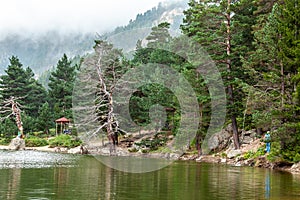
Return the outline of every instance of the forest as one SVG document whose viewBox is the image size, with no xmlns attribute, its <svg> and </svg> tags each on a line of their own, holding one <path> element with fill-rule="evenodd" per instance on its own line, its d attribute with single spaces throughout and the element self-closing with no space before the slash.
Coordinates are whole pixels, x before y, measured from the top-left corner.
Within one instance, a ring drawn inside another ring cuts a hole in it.
<svg viewBox="0 0 300 200">
<path fill-rule="evenodd" d="M 197 67 L 207 64 L 207 60 L 199 57 L 200 51 L 205 51 L 220 73 L 226 94 L 226 108 L 224 128 L 231 123 L 235 149 L 240 148 L 239 136 L 243 130 L 255 129 L 258 137 L 262 137 L 267 131 L 271 131 L 272 145 L 270 159 L 282 159 L 293 162 L 300 162 L 300 124 L 299 120 L 300 104 L 300 16 L 299 0 L 190 0 L 180 27 L 182 34 L 173 38 L 169 32 L 170 23 L 164 22 L 153 27 L 151 32 L 145 39 L 146 46 L 141 40 L 137 41 L 136 49 L 132 58 L 126 58 L 123 51 L 102 40 L 95 40 L 94 53 L 80 57 L 80 62 L 75 62 L 65 54 L 61 58 L 50 75 L 47 88 L 37 81 L 33 72 L 30 67 L 24 68 L 16 54 L 9 59 L 10 63 L 0 78 L 1 117 L 2 121 L 0 125 L 0 142 L 4 144 L 9 142 L 18 132 L 14 117 L 4 108 L 6 100 L 13 97 L 18 101 L 21 110 L 24 129 L 27 138 L 44 138 L 55 135 L 55 119 L 63 117 L 73 119 L 74 110 L 73 106 L 74 86 L 81 70 L 88 66 L 94 67 L 97 84 L 93 85 L 97 91 L 93 98 L 95 106 L 93 118 L 98 125 L 97 131 L 105 132 L 110 140 L 117 145 L 118 137 L 124 134 L 123 130 L 118 128 L 121 122 L 112 114 L 114 105 L 112 97 L 118 80 L 129 71 L 151 63 L 158 63 L 162 65 L 167 65 L 182 75 L 192 87 L 197 99 L 200 119 L 197 123 L 196 135 L 191 142 L 191 147 L 199 150 L 210 126 L 213 108 L 211 103 L 213 98 L 207 82 Z M 159 84 L 150 83 L 140 87 L 131 95 L 129 104 L 130 116 L 135 123 L 140 126 L 145 126 L 150 123 L 149 109 L 154 105 L 159 104 L 166 108 L 167 118 L 164 129 L 174 135 L 180 134 L 180 121 L 182 114 L 181 100 L 172 90 Z M 78 130 L 73 126 L 72 135 L 76 136 Z"/>
</svg>

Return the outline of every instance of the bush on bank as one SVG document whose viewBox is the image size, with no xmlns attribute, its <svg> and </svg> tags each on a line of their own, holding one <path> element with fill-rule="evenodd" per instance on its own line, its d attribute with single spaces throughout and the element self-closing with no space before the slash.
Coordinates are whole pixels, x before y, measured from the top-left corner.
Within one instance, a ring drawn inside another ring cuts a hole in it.
<svg viewBox="0 0 300 200">
<path fill-rule="evenodd" d="M 25 143 L 26 147 L 37 147 L 46 146 L 48 145 L 48 141 L 46 139 L 34 136 L 29 136 L 31 137 L 26 137 L 25 139 Z"/>
<path fill-rule="evenodd" d="M 52 147 L 60 147 L 73 148 L 80 145 L 82 142 L 79 138 L 75 138 L 69 135 L 62 134 L 54 138 L 49 140 L 49 146 Z"/>
</svg>

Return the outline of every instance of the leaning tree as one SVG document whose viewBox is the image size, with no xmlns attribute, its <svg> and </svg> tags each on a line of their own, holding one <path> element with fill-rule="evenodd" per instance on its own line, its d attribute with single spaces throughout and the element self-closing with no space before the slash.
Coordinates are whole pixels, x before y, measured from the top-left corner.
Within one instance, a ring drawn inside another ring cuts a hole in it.
<svg viewBox="0 0 300 200">
<path fill-rule="evenodd" d="M 113 94 L 116 83 L 123 73 L 124 69 L 121 62 L 122 56 L 121 50 L 113 48 L 113 45 L 101 40 L 96 40 L 94 48 L 94 53 L 86 57 L 83 62 L 75 82 L 73 96 L 73 107 L 74 119 L 78 130 L 81 134 L 82 139 L 87 142 L 93 141 L 96 138 L 106 135 L 110 143 L 114 145 L 118 145 L 118 131 L 120 133 L 119 124 L 114 115 L 114 109 L 113 102 L 114 104 Z"/>
</svg>

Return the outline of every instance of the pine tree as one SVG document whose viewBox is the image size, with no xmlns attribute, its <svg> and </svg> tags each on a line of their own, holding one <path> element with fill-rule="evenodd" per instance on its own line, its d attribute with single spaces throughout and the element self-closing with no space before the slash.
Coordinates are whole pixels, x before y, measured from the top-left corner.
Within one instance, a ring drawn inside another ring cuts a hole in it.
<svg viewBox="0 0 300 200">
<path fill-rule="evenodd" d="M 66 55 L 65 53 L 62 58 L 59 60 L 55 71 L 52 72 L 49 79 L 49 93 L 51 100 L 51 102 L 55 112 L 55 118 L 59 118 L 64 116 L 68 118 L 72 118 L 72 110 L 71 112 L 72 104 L 72 98 L 73 86 L 76 74 L 76 70 L 75 72 L 76 67 L 75 66 L 71 66 L 71 62 Z"/>
<path fill-rule="evenodd" d="M 162 22 L 164 23 L 161 23 L 156 26 L 152 27 L 150 35 L 145 39 L 149 41 L 148 42 L 147 47 L 152 48 L 158 48 L 160 44 L 161 45 L 164 45 L 170 41 L 171 37 L 171 36 L 168 30 L 170 27 L 170 23 L 166 22 Z"/>
<path fill-rule="evenodd" d="M 41 106 L 38 113 L 39 114 L 37 122 L 37 129 L 44 132 L 46 134 L 50 133 L 49 132 L 49 129 L 55 125 L 53 124 L 54 120 L 48 103 L 48 102 L 45 103 Z"/>
<path fill-rule="evenodd" d="M 5 71 L 6 74 L 1 76 L 0 86 L 1 88 L 1 95 L 3 99 L 8 99 L 13 96 L 16 97 L 21 98 L 23 99 L 20 103 L 24 104 L 24 98 L 27 96 L 28 88 L 28 83 L 32 80 L 28 80 L 32 74 L 29 74 L 29 70 L 24 70 L 21 63 L 17 57 L 13 56 L 8 60 L 10 60 L 10 64 L 6 70 Z"/>
<path fill-rule="evenodd" d="M 271 2 L 263 0 L 257 0 L 258 9 L 255 13 L 258 22 L 253 26 L 255 39 L 255 51 L 248 53 L 252 54 L 244 62 L 244 67 L 250 69 L 254 82 L 249 88 L 251 92 L 249 93 L 248 100 L 249 107 L 247 111 L 252 115 L 253 121 L 258 127 L 271 130 L 274 141 L 279 141 L 281 145 L 281 149 L 280 153 L 285 158 L 292 161 L 295 154 L 300 149 L 298 145 L 299 122 L 299 117 L 297 101 L 297 85 L 299 82 L 297 66 L 299 66 L 299 5 L 299 0 L 285 1 L 276 0 Z"/>
<path fill-rule="evenodd" d="M 21 63 L 17 57 L 13 56 L 10 59 L 10 64 L 6 70 L 5 69 L 6 74 L 1 76 L 0 84 L 1 92 L 0 90 L 2 100 L 6 100 L 12 97 L 17 98 L 19 103 L 25 108 L 23 109 L 29 116 L 36 117 L 38 109 L 46 100 L 47 94 L 44 88 L 34 78 L 34 74 L 32 70 L 28 67 L 25 69 L 23 68 Z"/>
<path fill-rule="evenodd" d="M 233 129 L 234 143 L 236 148 L 239 148 L 238 128 L 237 119 L 243 109 L 242 103 L 242 99 L 237 97 L 243 97 L 243 95 L 239 89 L 239 87 L 235 81 L 238 79 L 245 79 L 243 70 L 241 67 L 241 62 L 240 58 L 247 52 L 248 48 L 251 48 L 251 41 L 252 35 L 249 34 L 251 26 L 249 19 L 253 6 L 246 1 L 217 0 L 201 1 L 191 0 L 189 3 L 189 8 L 184 12 L 185 16 L 181 29 L 182 29 L 184 34 L 197 40 L 201 45 L 210 55 L 216 63 L 219 70 L 223 73 L 223 77 L 227 88 L 228 110 L 228 115 L 230 118 Z"/>
</svg>

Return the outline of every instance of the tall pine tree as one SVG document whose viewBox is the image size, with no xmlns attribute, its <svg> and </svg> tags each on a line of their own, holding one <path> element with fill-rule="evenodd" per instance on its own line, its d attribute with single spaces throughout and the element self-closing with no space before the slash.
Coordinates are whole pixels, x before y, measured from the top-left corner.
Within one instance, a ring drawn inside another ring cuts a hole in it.
<svg viewBox="0 0 300 200">
<path fill-rule="evenodd" d="M 241 96 L 242 98 L 243 96 L 236 82 L 237 79 L 245 79 L 240 58 L 247 52 L 248 48 L 251 48 L 251 41 L 252 35 L 250 34 L 251 26 L 251 20 L 249 20 L 250 15 L 252 14 L 251 11 L 254 7 L 247 1 L 217 0 L 204 0 L 200 1 L 192 0 L 189 3 L 189 8 L 184 12 L 185 16 L 181 29 L 182 29 L 184 34 L 197 40 L 210 55 L 223 75 L 223 78 L 227 89 L 228 109 L 228 115 L 232 124 L 235 148 L 239 148 L 239 143 L 237 117 L 239 116 L 243 109 Z"/>
<path fill-rule="evenodd" d="M 73 86 L 76 74 L 76 66 L 72 66 L 70 61 L 66 55 L 65 53 L 63 56 L 58 62 L 56 69 L 51 74 L 49 80 L 49 94 L 51 99 L 51 103 L 54 109 L 54 114 L 56 118 L 59 118 L 64 116 L 68 118 L 72 118 L 72 100 Z"/>
<path fill-rule="evenodd" d="M 12 56 L 9 60 L 10 60 L 10 64 L 6 70 L 5 69 L 5 74 L 1 76 L 0 84 L 1 92 L 0 90 L 2 101 L 13 97 L 17 98 L 19 103 L 23 106 L 23 110 L 30 116 L 35 117 L 37 116 L 39 107 L 46 101 L 47 95 L 46 91 L 34 78 L 34 74 L 32 70 L 28 67 L 25 69 L 23 68 L 21 63 L 16 56 Z"/>
</svg>

